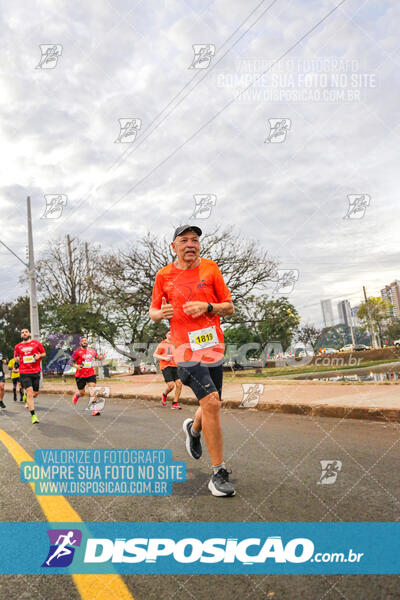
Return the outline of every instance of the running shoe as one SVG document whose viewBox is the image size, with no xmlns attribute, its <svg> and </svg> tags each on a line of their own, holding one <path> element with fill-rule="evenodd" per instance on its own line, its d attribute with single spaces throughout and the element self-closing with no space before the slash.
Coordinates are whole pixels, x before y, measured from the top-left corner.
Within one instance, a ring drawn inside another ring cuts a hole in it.
<svg viewBox="0 0 400 600">
<path fill-rule="evenodd" d="M 102 414 L 98 411 L 93 410 L 92 412 L 92 416 L 99 416 Z"/>
<path fill-rule="evenodd" d="M 17 400 L 17 398 L 15 395 L 13 399 L 16 403 Z"/>
<path fill-rule="evenodd" d="M 22 400 L 24 403 L 27 401 L 27 396 L 26 392 L 24 392 Z"/>
<path fill-rule="evenodd" d="M 39 422 L 39 420 L 36 414 L 35 414 L 33 415 L 32 416 L 32 424 L 40 423 Z"/>
<path fill-rule="evenodd" d="M 173 404 L 172 402 L 171 409 L 176 409 L 181 410 L 181 406 L 176 402 L 174 402 Z"/>
<path fill-rule="evenodd" d="M 0 408 L 4 408 L 2 409 L 6 408 L 6 406 L 3 401 L 0 401 Z"/>
<path fill-rule="evenodd" d="M 75 393 L 74 397 L 73 398 L 73 404 L 77 404 L 79 396 L 78 393 Z"/>
<path fill-rule="evenodd" d="M 197 460 L 202 456 L 202 448 L 201 443 L 200 436 L 194 437 L 191 432 L 191 428 L 194 420 L 188 417 L 183 423 L 182 428 L 186 435 L 186 448 L 189 455 L 193 458 Z"/>
<path fill-rule="evenodd" d="M 235 490 L 232 484 L 230 483 L 229 478 L 230 471 L 228 472 L 225 468 L 220 468 L 218 472 L 212 476 L 209 482 L 208 487 L 210 491 L 213 496 L 222 497 L 229 497 L 235 495 Z"/>
<path fill-rule="evenodd" d="M 167 406 L 167 397 L 163 392 L 162 397 L 162 406 L 165 406 L 163 407 Z"/>
</svg>

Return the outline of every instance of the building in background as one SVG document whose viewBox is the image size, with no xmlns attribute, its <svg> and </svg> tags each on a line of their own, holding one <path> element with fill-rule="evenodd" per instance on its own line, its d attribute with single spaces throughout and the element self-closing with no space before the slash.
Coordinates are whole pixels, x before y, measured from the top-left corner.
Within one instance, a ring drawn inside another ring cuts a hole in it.
<svg viewBox="0 0 400 600">
<path fill-rule="evenodd" d="M 337 307 L 339 320 L 339 323 L 343 324 L 349 328 L 353 323 L 352 318 L 351 306 L 348 298 L 337 303 Z"/>
<path fill-rule="evenodd" d="M 359 308 L 360 310 L 360 305 L 356 305 L 349 310 L 351 310 L 352 322 L 354 327 L 360 327 L 361 325 L 361 323 L 357 315 Z"/>
<path fill-rule="evenodd" d="M 381 289 L 381 295 L 382 299 L 389 301 L 392 306 L 388 308 L 388 317 L 400 318 L 400 284 L 399 280 L 396 280 L 389 285 L 386 285 L 385 288 Z"/>
<path fill-rule="evenodd" d="M 327 299 L 329 300 L 321 300 L 321 306 L 324 324 L 325 327 L 332 327 L 335 323 L 333 313 L 332 303 L 331 299 Z"/>
</svg>

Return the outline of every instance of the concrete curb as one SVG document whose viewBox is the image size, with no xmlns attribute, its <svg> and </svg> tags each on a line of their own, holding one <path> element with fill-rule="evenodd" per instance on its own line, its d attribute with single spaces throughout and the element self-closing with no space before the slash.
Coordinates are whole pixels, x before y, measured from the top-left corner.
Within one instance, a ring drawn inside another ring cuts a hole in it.
<svg viewBox="0 0 400 600">
<path fill-rule="evenodd" d="M 295 414 L 300 416 L 321 417 L 332 417 L 342 419 L 358 419 L 378 421 L 400 422 L 400 409 L 392 408 L 385 408 L 358 406 L 315 404 L 304 404 L 282 403 L 263 401 L 259 402 L 256 406 L 251 408 L 241 407 L 239 400 L 222 400 L 222 408 L 246 410 L 254 410 L 284 414 Z M 125 393 L 121 393 L 110 396 L 116 398 L 138 400 L 152 401 L 160 403 L 160 397 L 152 395 Z M 58 394 L 63 393 L 68 396 L 72 396 L 76 389 L 71 387 L 70 389 L 61 390 L 53 389 L 42 389 L 40 394 Z M 184 405 L 194 406 L 198 406 L 198 402 L 195 398 L 189 397 L 180 397 L 180 403 Z"/>
</svg>

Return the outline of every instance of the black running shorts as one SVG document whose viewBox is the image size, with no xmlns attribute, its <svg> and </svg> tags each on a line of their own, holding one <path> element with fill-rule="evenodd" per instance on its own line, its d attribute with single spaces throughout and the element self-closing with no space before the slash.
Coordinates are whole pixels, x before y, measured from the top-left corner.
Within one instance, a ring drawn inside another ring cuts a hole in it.
<svg viewBox="0 0 400 600">
<path fill-rule="evenodd" d="M 206 396 L 213 392 L 218 392 L 220 401 L 222 394 L 223 372 L 222 362 L 214 363 L 187 362 L 178 364 L 178 375 L 183 384 L 190 387 L 199 401 Z"/>
<path fill-rule="evenodd" d="M 38 392 L 39 390 L 40 378 L 40 372 L 36 373 L 30 373 L 32 374 L 24 373 L 20 373 L 20 381 L 21 385 L 25 390 L 30 387 L 32 387 L 34 392 Z"/>
<path fill-rule="evenodd" d="M 179 379 L 177 370 L 178 371 L 177 367 L 171 366 L 166 366 L 162 371 L 162 372 L 165 382 L 173 382 Z"/>
<path fill-rule="evenodd" d="M 76 382 L 78 390 L 80 390 L 84 389 L 87 384 L 92 382 L 96 384 L 96 375 L 91 375 L 93 376 L 85 377 L 76 377 Z"/>
</svg>

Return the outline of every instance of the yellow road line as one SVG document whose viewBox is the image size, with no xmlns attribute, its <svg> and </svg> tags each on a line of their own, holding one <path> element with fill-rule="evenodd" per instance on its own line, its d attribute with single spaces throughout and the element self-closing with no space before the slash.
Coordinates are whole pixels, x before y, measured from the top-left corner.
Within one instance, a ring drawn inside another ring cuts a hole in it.
<svg viewBox="0 0 400 600">
<path fill-rule="evenodd" d="M 74 574 L 72 577 L 82 599 L 83 600 L 135 600 L 121 577 L 117 574 L 96 575 L 90 574 L 85 575 L 81 574 Z M 48 522 L 82 522 L 80 516 L 63 496 L 35 496 Z M 0 440 L 5 446 L 19 466 L 24 461 L 33 461 L 33 458 L 25 451 L 23 447 L 8 434 L 0 429 Z M 34 482 L 29 484 L 34 492 Z"/>
</svg>

